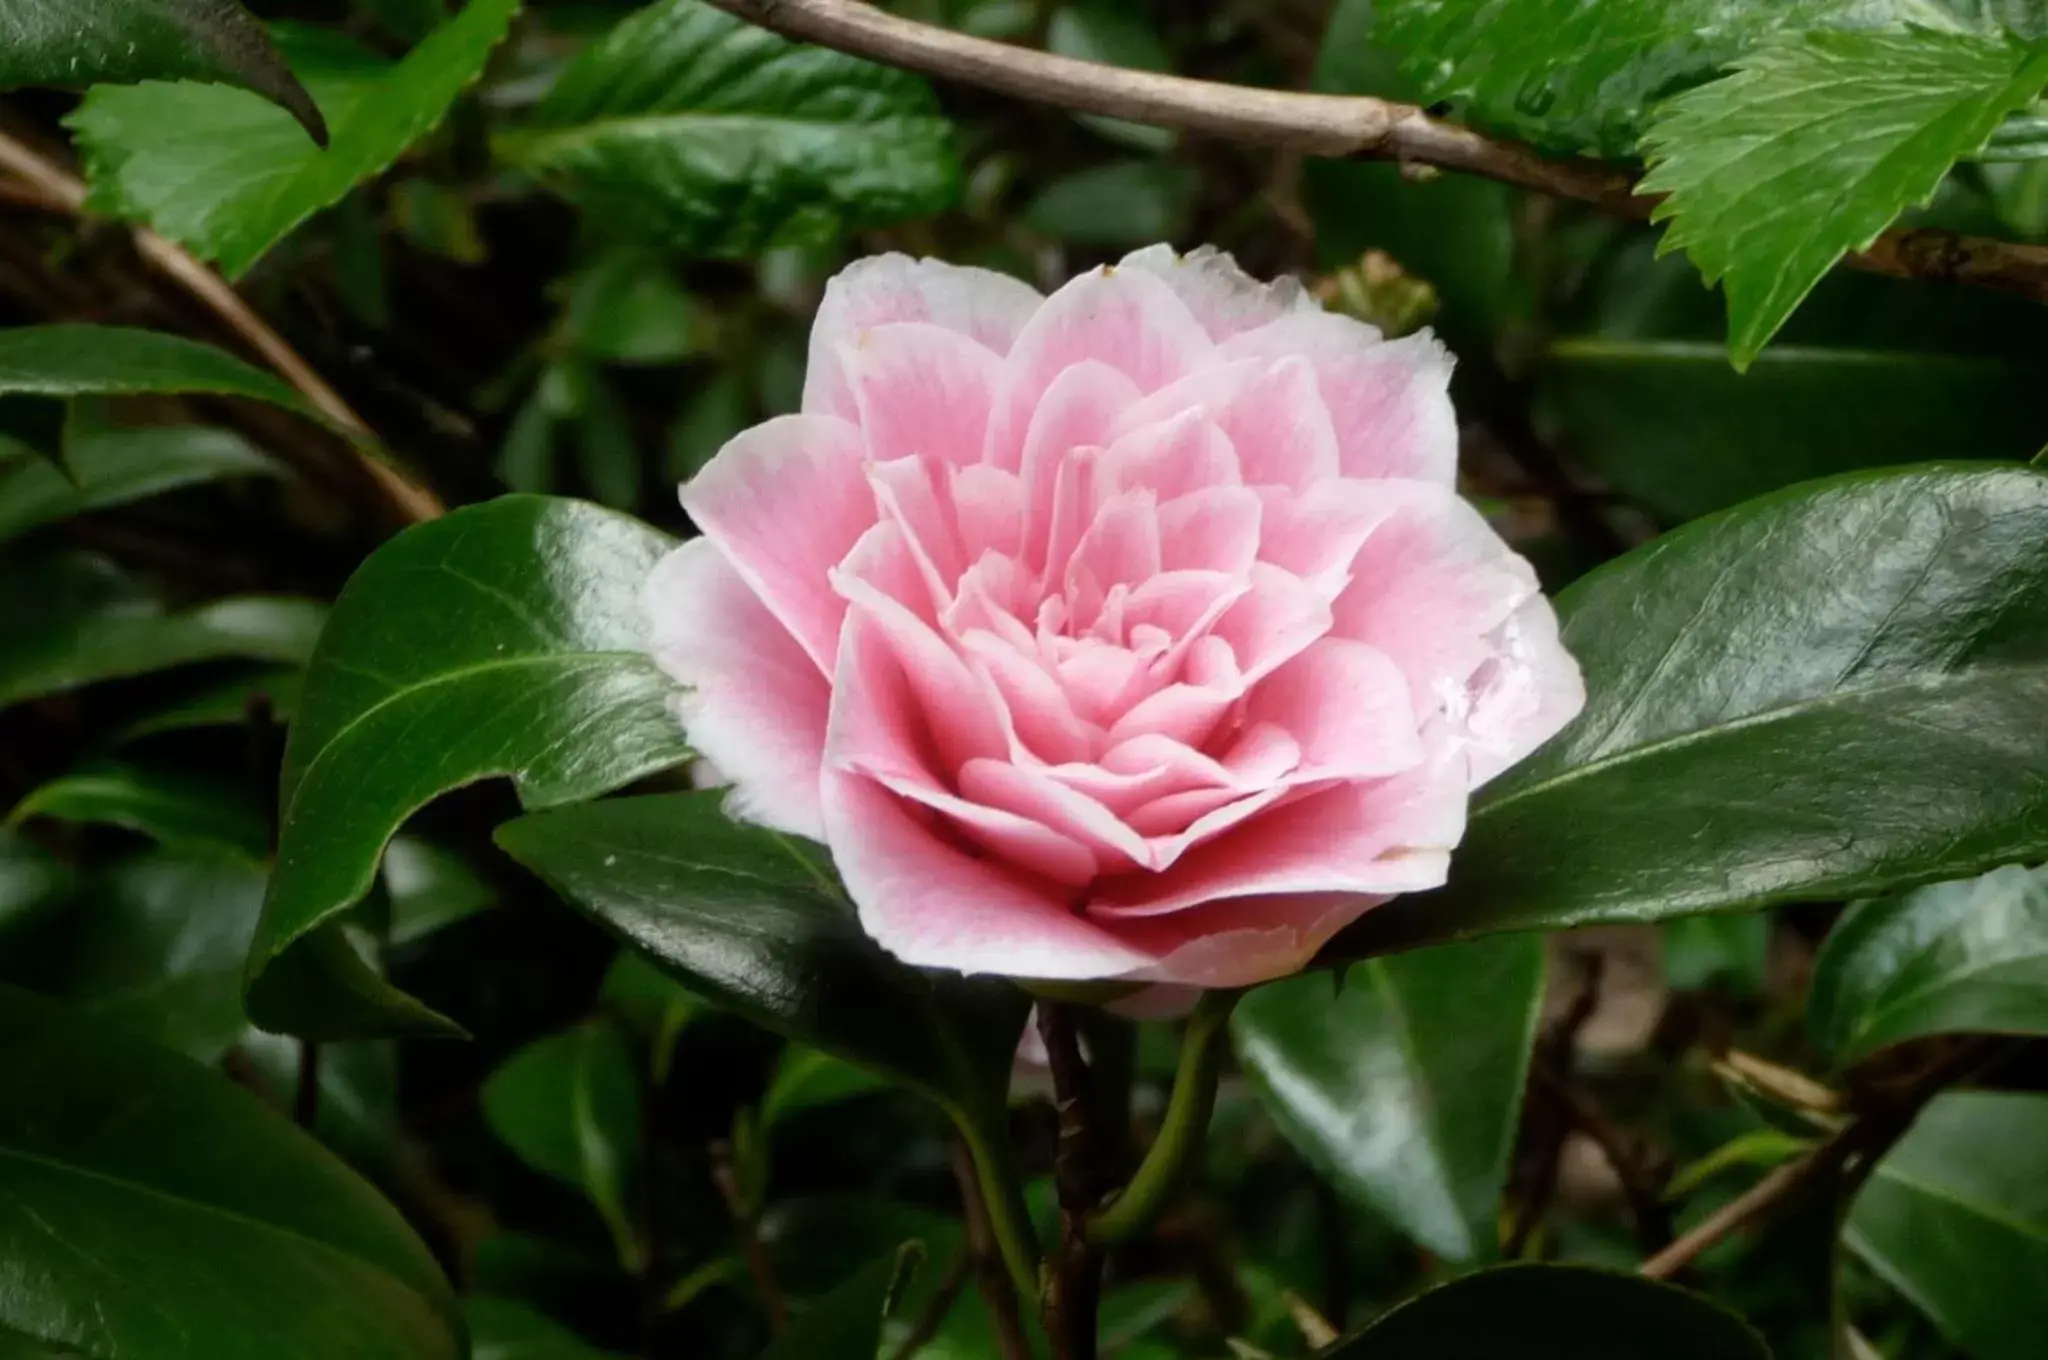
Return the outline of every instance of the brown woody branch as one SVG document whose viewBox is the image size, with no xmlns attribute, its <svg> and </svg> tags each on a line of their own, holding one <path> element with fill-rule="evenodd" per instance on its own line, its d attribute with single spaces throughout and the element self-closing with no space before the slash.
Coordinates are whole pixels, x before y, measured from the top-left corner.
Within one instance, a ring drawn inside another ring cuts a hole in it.
<svg viewBox="0 0 2048 1360">
<path fill-rule="evenodd" d="M 1492 138 L 1431 115 L 1417 106 L 1365 96 L 1341 96 L 1246 87 L 1103 65 L 974 37 L 888 14 L 858 0 L 712 0 L 713 4 L 742 19 L 790 37 L 907 69 L 1060 108 L 1160 125 L 1332 158 L 1371 159 L 1458 171 L 1589 204 L 1619 216 L 1646 220 L 1658 199 L 1637 193 L 1635 176 L 1624 170 L 1581 158 L 1551 158 L 1522 143 Z M 1846 264 L 1878 274 L 1968 283 L 2048 302 L 2048 249 L 1930 229 L 1895 229 L 1885 233 L 1867 250 L 1845 256 Z"/>
<path fill-rule="evenodd" d="M 135 248 L 145 262 L 213 313 L 351 442 L 363 473 L 388 515 L 407 525 L 440 516 L 446 509 L 436 494 L 362 448 L 362 442 L 375 440 L 373 431 L 346 401 L 217 273 L 179 245 L 140 226 L 133 230 Z M 53 212 L 83 217 L 87 212 L 88 188 L 75 174 L 20 140 L 0 130 L 0 168 L 15 176 L 19 186 L 12 196 Z"/>
</svg>

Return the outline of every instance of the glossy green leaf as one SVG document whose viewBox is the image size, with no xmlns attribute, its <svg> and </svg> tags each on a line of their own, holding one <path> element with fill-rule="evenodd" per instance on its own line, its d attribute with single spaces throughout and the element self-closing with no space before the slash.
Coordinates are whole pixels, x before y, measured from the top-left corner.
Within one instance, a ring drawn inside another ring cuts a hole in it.
<svg viewBox="0 0 2048 1360">
<path fill-rule="evenodd" d="M 222 82 L 252 90 L 289 110 L 315 140 L 325 139 L 320 113 L 264 30 L 236 0 L 10 0 L 0 18 L 0 87 L 43 84 L 78 88 L 100 82 L 181 81 Z"/>
<path fill-rule="evenodd" d="M 238 658 L 303 664 L 321 626 L 325 608 L 310 601 L 270 597 L 222 599 L 178 614 L 168 611 L 103 558 L 78 552 L 12 562 L 0 575 L 0 614 L 9 624 L 0 638 L 0 707 L 87 685 L 207 661 Z"/>
<path fill-rule="evenodd" d="M 1846 1065 L 1889 1045 L 1933 1034 L 1972 1031 L 2048 1035 L 2048 871 L 2009 865 L 1973 879 L 1938 884 L 1855 905 L 1832 930 L 1816 960 L 1808 1002 L 1809 1029 L 1818 1048 Z"/>
<path fill-rule="evenodd" d="M 290 385 L 222 350 L 175 335 L 134 328 L 70 324 L 0 328 L 0 433 L 49 457 L 62 452 L 68 404 L 78 397 L 162 394 L 205 394 L 261 400 L 315 419 L 323 419 Z M 282 120 L 283 115 L 245 94 L 214 89 L 209 93 L 247 100 Z M 286 135 L 303 143 L 303 135 L 285 121 Z M 151 88 L 183 88 L 206 91 L 203 86 Z"/>
<path fill-rule="evenodd" d="M 239 975 L 267 883 L 263 869 L 237 853 L 216 846 L 190 845 L 145 852 L 95 874 L 81 899 L 91 927 L 80 931 L 67 972 L 66 991 L 79 1005 L 111 1023 L 203 1062 L 214 1063 L 249 1029 L 240 1005 Z"/>
<path fill-rule="evenodd" d="M 928 86 L 913 76 L 816 47 L 793 44 L 697 0 L 659 0 L 625 19 L 567 68 L 528 126 L 501 136 L 499 154 L 560 192 L 595 219 L 670 250 L 705 256 L 746 256 L 768 246 L 824 241 L 850 231 L 944 210 L 959 193 L 959 170 L 950 127 Z"/>
<path fill-rule="evenodd" d="M 1319 1360 L 1645 1360 L 1771 1360 L 1763 1340 L 1739 1317 L 1696 1293 L 1633 1276 L 1563 1265 L 1512 1265 L 1476 1273 L 1438 1287 L 1397 1308 L 1355 1336 L 1322 1353 Z"/>
<path fill-rule="evenodd" d="M 1342 1191 L 1439 1255 L 1461 1262 L 1495 1256 L 1500 1202 L 1517 1128 L 1546 974 L 1542 943 L 1536 936 L 1509 936 L 1354 964 L 1340 978 L 1313 972 L 1258 988 L 1240 1002 L 1231 1020 L 1237 1053 L 1281 1131 L 1306 1159 Z"/>
<path fill-rule="evenodd" d="M 1651 166 L 1640 190 L 1664 196 L 1652 216 L 1669 223 L 1662 249 L 1685 249 L 1708 283 L 1720 282 L 1729 304 L 1729 353 L 1738 368 L 1748 364 L 1837 259 L 1868 244 L 1907 207 L 1927 202 L 1956 159 L 1979 150 L 2006 114 L 2030 104 L 2048 82 L 2048 45 L 1910 29 L 1903 32 L 1810 33 L 1761 46 L 1738 61 L 1734 74 L 1668 101 L 1644 139 Z"/>
<path fill-rule="evenodd" d="M 1932 1320 L 1947 1339 L 1976 1360 L 2033 1360 L 2048 1329 L 2048 1294 L 2040 1286 L 2048 1274 L 2048 1098 L 2031 1094 L 1967 1092 L 1938 1097 L 1876 1168 L 1857 1196 L 1844 1227 L 1844 1242 L 1860 1259 Z"/>
<path fill-rule="evenodd" d="M 1553 343 L 1542 371 L 1541 394 L 1559 441 L 1619 491 L 1673 523 L 1693 518 L 1807 479 L 1864 468 L 1945 458 L 2025 459 L 2048 442 L 2048 416 L 2034 396 L 2046 374 L 2031 362 L 1974 356 L 1781 345 L 1765 350 L 1744 374 L 1730 369 L 1722 345 L 1702 342 L 1583 338 Z"/>
<path fill-rule="evenodd" d="M 1585 712 L 1545 748 L 1478 794 L 1446 890 L 1399 899 L 1367 914 L 1339 940 L 1339 951 L 1376 951 L 1495 931 L 1657 920 L 1699 912 L 1878 893 L 2048 853 L 2048 791 L 2033 776 L 2048 757 L 2048 728 L 2038 720 L 2048 696 L 2048 473 L 2020 467 L 1946 465 L 1849 476 L 1796 487 L 1681 528 L 1593 573 L 1559 598 L 1565 644 L 1583 665 L 1590 697 Z"/>
<path fill-rule="evenodd" d="M 887 1082 L 872 1073 L 826 1053 L 794 1043 L 784 1051 L 760 1104 L 760 1119 L 765 1129 L 798 1112 L 835 1104 L 887 1087 Z"/>
<path fill-rule="evenodd" d="M 198 428 L 99 430 L 72 439 L 60 469 L 44 458 L 0 450 L 0 542 L 35 528 L 85 513 L 117 507 L 185 487 L 226 479 L 278 476 L 278 465 L 229 431 Z"/>
<path fill-rule="evenodd" d="M 1717 76 L 1729 63 L 1776 34 L 1819 28 L 1854 30 L 1909 22 L 1990 33 L 1998 17 L 1965 13 L 1970 0 L 1619 0 L 1589 5 L 1580 0 L 1373 0 L 1381 16 L 1375 37 L 1402 58 L 1404 71 L 1421 85 L 1421 102 L 1456 101 L 1465 118 L 1557 150 L 1594 152 L 1612 158 L 1629 156 L 1659 100 Z"/>
<path fill-rule="evenodd" d="M 760 1360 L 873 1360 L 880 1348 L 883 1324 L 909 1275 L 916 1270 L 922 1253 L 918 1243 L 909 1243 L 869 1264 L 800 1315 L 788 1330 L 760 1353 Z"/>
<path fill-rule="evenodd" d="M 732 822 L 720 810 L 722 792 L 704 792 L 607 801 L 532 814 L 498 828 L 497 843 L 568 899 L 615 930 L 702 996 L 783 1035 L 913 1085 L 944 1103 L 960 1107 L 985 1099 L 989 1083 L 1005 1075 L 1023 1017 L 1022 993 L 997 982 L 974 983 L 919 973 L 888 956 L 863 933 L 814 851 L 773 832 Z"/>
<path fill-rule="evenodd" d="M 473 1296 L 462 1301 L 471 1339 L 470 1360 L 610 1360 L 610 1353 L 597 1350 L 567 1328 L 535 1310 L 511 1300 Z"/>
<path fill-rule="evenodd" d="M 197 843 L 227 847 L 254 861 L 267 856 L 270 835 L 262 812 L 247 786 L 162 769 L 109 763 L 84 767 L 41 785 L 26 794 L 7 815 L 11 823 L 40 818 L 76 823 L 118 826 L 167 844 Z"/>
<path fill-rule="evenodd" d="M 17 1264 L 0 1296 L 0 1331 L 86 1355 L 154 1360 L 354 1360 L 371 1355 L 399 1360 L 455 1360 L 464 1352 L 455 1304 L 430 1253 L 383 1197 L 286 1120 L 214 1072 L 54 1003 L 0 991 L 0 1069 L 9 1073 L 9 1097 L 0 1107 L 0 1258 Z"/>
<path fill-rule="evenodd" d="M 629 1204 L 642 1153 L 640 1087 L 631 1052 L 616 1027 L 600 1019 L 539 1040 L 514 1053 L 485 1083 L 481 1098 L 485 1117 L 494 1134 L 533 1168 L 581 1191 L 606 1222 L 622 1261 L 637 1270 L 640 1247 Z"/>
<path fill-rule="evenodd" d="M 259 708 L 277 722 L 288 722 L 295 712 L 303 673 L 296 669 L 268 669 L 200 685 L 185 695 L 119 729 L 111 738 L 111 745 L 124 745 L 150 735 L 198 728 L 246 725 Z"/>
<path fill-rule="evenodd" d="M 328 117 L 333 139 L 324 150 L 308 144 L 278 112 L 240 91 L 189 84 L 97 88 L 66 120 L 77 136 L 98 210 L 142 221 L 237 277 L 307 218 L 341 200 L 356 184 L 383 171 L 440 123 L 457 97 L 475 81 L 519 9 L 519 0 L 474 0 L 394 65 L 330 33 L 296 28 L 279 31 L 283 46 Z"/>
<path fill-rule="evenodd" d="M 509 776 L 527 807 L 542 807 L 589 798 L 675 764 L 689 755 L 669 706 L 672 687 L 648 656 L 639 589 L 671 541 L 631 519 L 579 502 L 508 496 L 416 527 L 378 549 L 344 588 L 315 656 L 288 744 L 281 788 L 285 811 L 277 871 L 250 962 L 248 1003 L 252 1017 L 267 1028 L 327 1037 L 445 1029 L 447 1024 L 376 980 L 320 929 L 369 892 L 387 840 L 414 811 L 447 790 L 488 777 Z"/>
</svg>

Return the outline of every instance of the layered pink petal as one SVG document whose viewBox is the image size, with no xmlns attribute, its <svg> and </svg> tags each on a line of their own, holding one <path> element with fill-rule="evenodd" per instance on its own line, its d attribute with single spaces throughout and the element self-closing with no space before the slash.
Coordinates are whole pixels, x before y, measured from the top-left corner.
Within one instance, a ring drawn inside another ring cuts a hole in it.
<svg viewBox="0 0 2048 1360">
<path fill-rule="evenodd" d="M 1557 619 L 1549 601 L 1538 595 L 1523 603 L 1499 630 L 1497 656 L 1484 665 L 1472 692 L 1465 722 L 1471 784 L 1475 788 L 1530 754 L 1565 726 L 1585 706 L 1586 692 L 1580 669 L 1559 640 Z"/>
<path fill-rule="evenodd" d="M 681 492 L 682 505 L 825 674 L 833 668 L 843 605 L 829 589 L 827 575 L 877 520 L 874 499 L 863 474 L 864 450 L 859 429 L 844 421 L 815 415 L 773 419 L 732 439 Z"/>
<path fill-rule="evenodd" d="M 1205 245 L 1183 255 L 1160 243 L 1129 254 L 1117 265 L 1121 270 L 1142 269 L 1159 277 L 1177 294 L 1213 339 L 1221 340 L 1296 312 L 1317 310 L 1317 304 L 1297 279 L 1288 276 L 1268 283 L 1251 278 L 1228 254 Z"/>
<path fill-rule="evenodd" d="M 852 389 L 841 366 L 841 346 L 856 340 L 860 332 L 895 323 L 929 323 L 963 336 L 1000 355 L 1008 353 L 1016 337 L 1044 300 L 1035 290 L 1017 280 L 990 271 L 891 254 L 860 260 L 830 280 L 812 329 L 802 410 L 853 420 L 859 416 Z"/>
<path fill-rule="evenodd" d="M 832 690 L 814 663 L 709 540 L 697 538 L 664 557 L 644 587 L 643 598 L 652 626 L 652 656 L 684 689 L 676 704 L 689 742 L 733 787 L 726 807 L 734 817 L 815 839 L 825 835 L 818 792 Z"/>
<path fill-rule="evenodd" d="M 862 332 L 841 347 L 841 368 L 852 390 L 869 459 L 880 462 L 915 456 L 943 464 L 968 465 L 980 462 L 991 410 L 1004 372 L 1001 356 L 973 340 L 931 323 L 901 323 Z"/>
</svg>

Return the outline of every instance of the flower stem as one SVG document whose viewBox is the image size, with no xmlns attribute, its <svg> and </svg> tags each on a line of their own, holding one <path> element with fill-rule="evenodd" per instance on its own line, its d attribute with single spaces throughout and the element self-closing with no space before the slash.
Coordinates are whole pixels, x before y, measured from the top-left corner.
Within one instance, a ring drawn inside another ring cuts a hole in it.
<svg viewBox="0 0 2048 1360">
<path fill-rule="evenodd" d="M 1006 1136 L 984 1112 L 953 1110 L 954 1122 L 969 1156 L 987 1218 L 989 1231 L 1020 1299 L 1033 1303 L 1039 1294 L 1037 1275 L 1039 1248 Z"/>
<path fill-rule="evenodd" d="M 1214 1106 L 1226 1041 L 1228 1017 L 1242 993 L 1237 991 L 1206 991 L 1191 1017 L 1183 1042 L 1173 1090 L 1159 1133 L 1127 1187 L 1103 1209 L 1089 1217 L 1088 1238 L 1097 1245 L 1112 1246 L 1131 1240 L 1148 1228 L 1175 1195 L 1198 1158 Z"/>
</svg>

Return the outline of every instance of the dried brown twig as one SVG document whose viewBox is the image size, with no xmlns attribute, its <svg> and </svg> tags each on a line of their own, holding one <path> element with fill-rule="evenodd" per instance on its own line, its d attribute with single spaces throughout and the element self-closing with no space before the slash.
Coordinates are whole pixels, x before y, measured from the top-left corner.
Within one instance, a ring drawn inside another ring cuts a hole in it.
<svg viewBox="0 0 2048 1360">
<path fill-rule="evenodd" d="M 1647 219 L 1658 200 L 1638 193 L 1632 172 L 1581 158 L 1549 157 L 1524 144 L 1490 137 L 1429 114 L 1417 106 L 1366 96 L 1341 96 L 1240 86 L 1098 64 L 982 39 L 892 15 L 857 0 L 712 0 L 720 9 L 787 36 L 911 70 L 1062 108 L 1195 131 L 1231 140 L 1256 142 L 1325 157 L 1388 160 L 1406 167 L 1454 170 L 1581 202 L 1624 217 Z M 1844 262 L 1878 274 L 1968 283 L 2048 302 L 2048 249 L 1930 229 L 1894 229 Z"/>
</svg>

